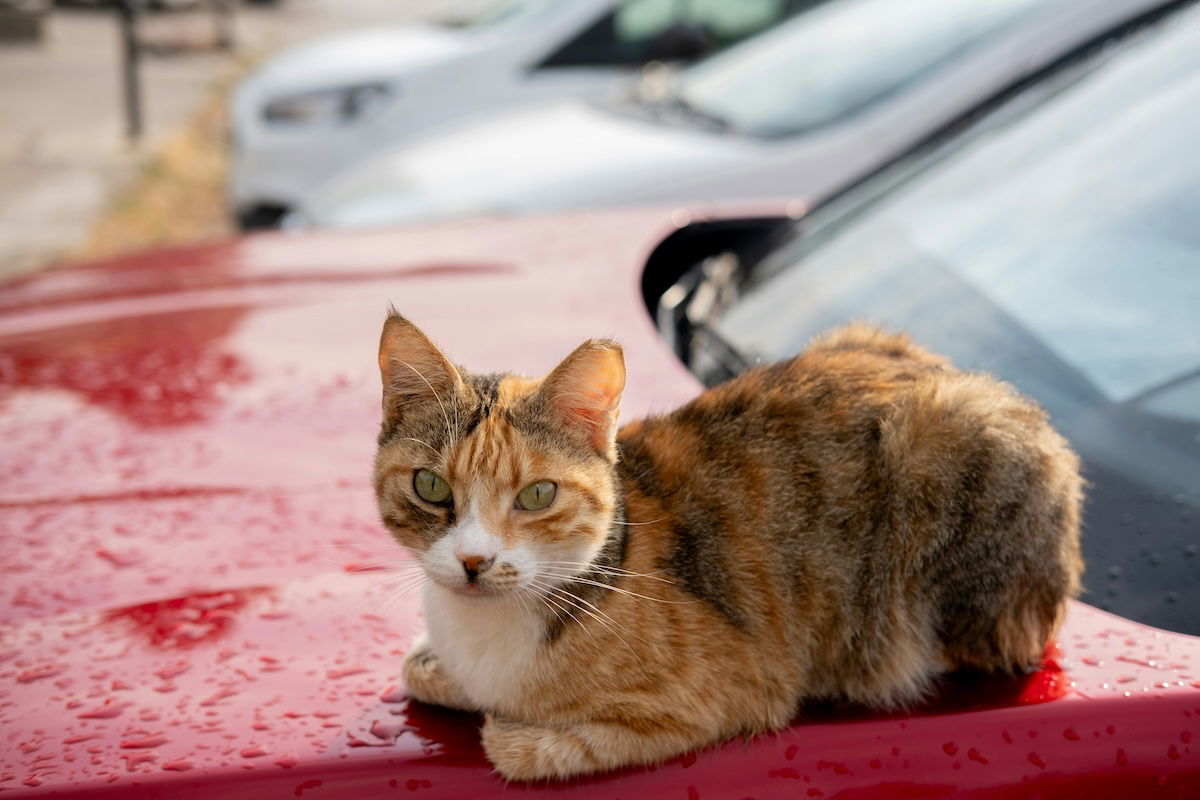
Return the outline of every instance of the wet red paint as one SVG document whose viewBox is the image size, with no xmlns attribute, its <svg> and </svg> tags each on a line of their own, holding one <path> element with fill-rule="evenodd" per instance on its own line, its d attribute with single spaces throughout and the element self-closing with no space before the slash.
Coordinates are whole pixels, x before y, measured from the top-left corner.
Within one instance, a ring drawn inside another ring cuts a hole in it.
<svg viewBox="0 0 1200 800">
<path fill-rule="evenodd" d="M 150 752 L 134 752 L 136 753 L 121 754 L 120 758 L 125 761 L 128 772 L 134 772 L 142 765 L 156 762 L 158 758 L 157 754 Z"/>
<path fill-rule="evenodd" d="M 299 797 L 303 796 L 305 790 L 318 788 L 323 785 L 323 781 L 318 779 L 310 779 L 296 785 L 294 792 L 295 797 Z"/>
<path fill-rule="evenodd" d="M 37 668 L 23 671 L 17 674 L 16 679 L 18 683 L 30 683 L 34 681 L 50 678 L 61 674 L 67 667 L 63 665 L 51 665 L 47 664 Z"/>
<path fill-rule="evenodd" d="M 10 746 L 0 748 L 2 794 L 83 797 L 105 791 L 135 796 L 138 781 L 172 798 L 363 797 L 367 786 L 425 797 L 683 797 L 812 796 L 924 797 L 941 795 L 1083 797 L 1200 796 L 1187 714 L 1200 714 L 1200 640 L 1151 630 L 1075 603 L 1042 670 L 1010 677 L 963 672 L 945 677 L 921 707 L 889 714 L 835 703 L 806 704 L 788 731 L 687 754 L 660 766 L 554 786 L 505 787 L 488 765 L 479 742 L 481 718 L 408 702 L 400 679 L 400 661 L 419 625 L 415 597 L 373 601 L 369 587 L 389 575 L 376 567 L 404 558 L 379 526 L 366 478 L 379 414 L 370 356 L 386 301 L 395 301 L 471 369 L 539 373 L 597 330 L 624 340 L 629 368 L 626 417 L 675 406 L 699 389 L 656 336 L 640 304 L 638 268 L 670 226 L 663 213 L 648 211 L 447 226 L 390 233 L 323 237 L 264 237 L 71 269 L 19 282 L 0 293 L 0 619 L 0 727 Z M 537 336 L 495 330 L 493 309 L 537 306 Z"/>
<path fill-rule="evenodd" d="M 222 701 L 235 696 L 238 694 L 237 690 L 227 687 L 221 689 L 215 693 L 201 701 L 198 705 L 203 706 L 214 706 L 218 704 Z"/>
<path fill-rule="evenodd" d="M 403 687 L 392 685 L 387 688 L 380 696 L 381 701 L 387 703 L 396 703 L 404 701 L 407 697 Z"/>
<path fill-rule="evenodd" d="M 111 719 L 120 716 L 129 703 L 115 701 L 110 698 L 105 700 L 103 704 L 90 710 L 82 712 L 76 715 L 81 719 Z"/>
<path fill-rule="evenodd" d="M 63 744 L 74 744 L 99 738 L 100 734 L 86 734 L 84 735 L 69 736 L 62 739 Z"/>
<path fill-rule="evenodd" d="M 362 674 L 368 671 L 365 666 L 357 666 L 344 667 L 335 669 L 327 670 L 327 677 L 332 680 L 339 680 L 348 677 Z"/>
<path fill-rule="evenodd" d="M 143 557 L 140 553 L 133 551 L 118 552 L 104 548 L 95 548 L 96 555 L 118 568 L 130 567 L 139 563 Z"/>
<path fill-rule="evenodd" d="M 220 637 L 225 629 L 246 604 L 269 593 L 268 589 L 256 587 L 247 589 L 196 594 L 163 601 L 136 605 L 108 612 L 107 617 L 110 622 L 127 626 L 140 635 L 152 646 L 164 649 L 185 649 Z"/>
<path fill-rule="evenodd" d="M 140 749 L 157 747 L 170 741 L 164 735 L 152 735 L 137 738 L 123 739 L 120 743 L 120 748 L 131 749 Z"/>
</svg>

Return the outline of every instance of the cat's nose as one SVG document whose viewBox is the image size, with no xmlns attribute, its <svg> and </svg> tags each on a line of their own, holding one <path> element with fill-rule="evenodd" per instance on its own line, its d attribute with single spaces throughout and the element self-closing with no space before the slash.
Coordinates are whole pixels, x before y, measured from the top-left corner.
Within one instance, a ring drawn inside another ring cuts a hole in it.
<svg viewBox="0 0 1200 800">
<path fill-rule="evenodd" d="M 484 572 L 491 567 L 494 562 L 494 558 L 486 558 L 476 555 L 460 557 L 468 582 L 473 582 L 479 574 Z"/>
</svg>

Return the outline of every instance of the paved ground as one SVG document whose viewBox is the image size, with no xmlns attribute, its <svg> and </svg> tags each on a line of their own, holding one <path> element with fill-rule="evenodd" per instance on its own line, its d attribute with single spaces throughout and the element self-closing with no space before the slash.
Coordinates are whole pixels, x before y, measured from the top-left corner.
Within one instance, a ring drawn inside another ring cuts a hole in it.
<svg viewBox="0 0 1200 800">
<path fill-rule="evenodd" d="M 235 15 L 235 54 L 220 52 L 206 46 L 214 40 L 214 17 L 204 10 L 149 15 L 144 19 L 141 38 L 176 48 L 176 54 L 146 58 L 143 70 L 146 136 L 134 147 L 125 138 L 121 89 L 118 28 L 113 11 L 87 8 L 59 8 L 48 17 L 42 42 L 36 45 L 0 44 L 0 228 L 0 277 L 39 269 L 79 243 L 113 195 L 191 115 L 219 79 L 233 73 L 239 60 L 258 57 L 302 39 L 334 30 L 459 14 L 487 0 L 282 0 L 276 6 L 239 6 Z"/>
</svg>

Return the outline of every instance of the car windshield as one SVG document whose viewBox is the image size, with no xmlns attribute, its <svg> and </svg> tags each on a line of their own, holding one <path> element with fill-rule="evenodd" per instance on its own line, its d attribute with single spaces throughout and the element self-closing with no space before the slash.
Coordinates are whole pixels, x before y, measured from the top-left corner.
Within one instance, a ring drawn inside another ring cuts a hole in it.
<svg viewBox="0 0 1200 800">
<path fill-rule="evenodd" d="M 908 332 L 964 367 L 992 371 L 1040 401 L 1082 457 L 1091 486 L 1086 514 L 1085 552 L 1089 565 L 1087 601 L 1152 624 L 1200 634 L 1200 224 L 1200 10 L 1193 9 L 1149 37 L 1103 59 L 1031 111 L 980 133 L 932 169 L 863 210 L 822 227 L 819 212 L 798 236 L 765 259 L 747 291 L 717 322 L 717 331 L 740 350 L 775 360 L 795 353 L 817 332 L 850 319 L 867 319 Z"/>
<path fill-rule="evenodd" d="M 752 136 L 775 137 L 795 135 L 840 121 L 937 70 L 940 66 L 1020 19 L 1061 7 L 1066 0 L 869 0 L 839 0 L 808 11 L 791 22 L 756 39 L 753 44 L 715 56 L 684 72 L 677 91 L 680 101 L 712 118 L 723 120 L 729 128 Z"/>
</svg>

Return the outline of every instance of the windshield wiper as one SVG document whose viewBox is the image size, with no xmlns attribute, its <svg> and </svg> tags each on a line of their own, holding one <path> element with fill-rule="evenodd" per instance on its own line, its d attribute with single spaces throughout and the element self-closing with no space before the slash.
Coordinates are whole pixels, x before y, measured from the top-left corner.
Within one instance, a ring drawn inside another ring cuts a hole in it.
<svg viewBox="0 0 1200 800">
<path fill-rule="evenodd" d="M 729 131 L 733 126 L 728 119 L 696 105 L 685 96 L 676 69 L 658 63 L 644 70 L 641 78 L 632 87 L 622 101 L 658 118 L 669 117 L 699 124 L 709 129 L 722 132 Z"/>
<path fill-rule="evenodd" d="M 728 251 L 704 259 L 689 270 L 660 297 L 656 313 L 658 328 L 669 346 L 685 366 L 700 374 L 706 383 L 715 383 L 741 373 L 752 366 L 756 360 L 744 354 L 717 332 L 714 325 L 717 317 L 737 300 L 739 293 L 739 260 L 736 254 Z"/>
<path fill-rule="evenodd" d="M 701 108 L 695 105 L 682 94 L 675 94 L 655 104 L 659 108 L 666 109 L 678 116 L 684 117 L 716 131 L 725 132 L 732 128 L 730 121 L 710 111 Z"/>
</svg>

